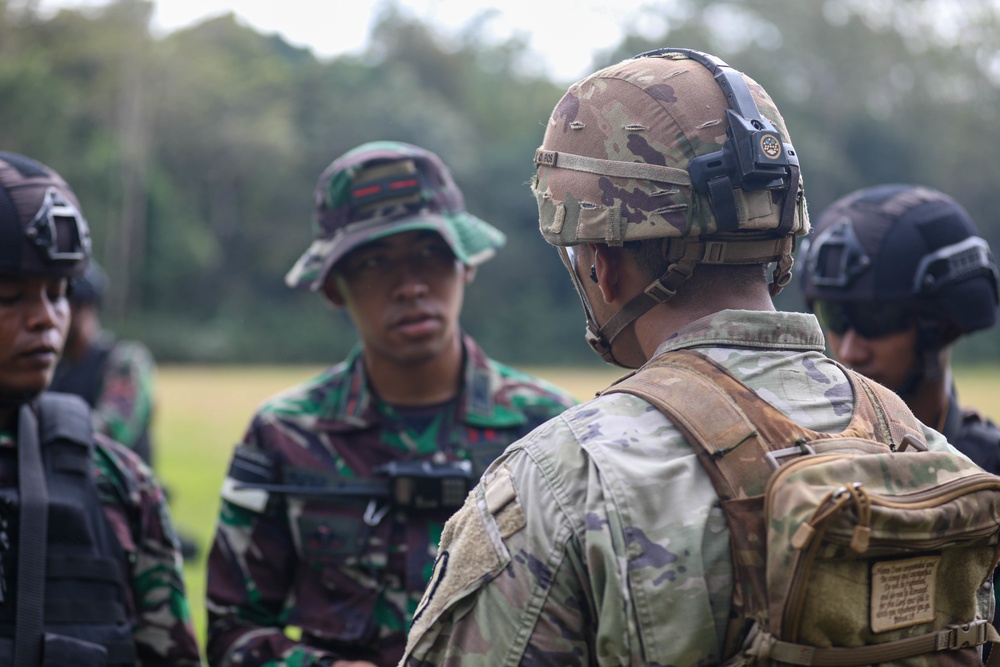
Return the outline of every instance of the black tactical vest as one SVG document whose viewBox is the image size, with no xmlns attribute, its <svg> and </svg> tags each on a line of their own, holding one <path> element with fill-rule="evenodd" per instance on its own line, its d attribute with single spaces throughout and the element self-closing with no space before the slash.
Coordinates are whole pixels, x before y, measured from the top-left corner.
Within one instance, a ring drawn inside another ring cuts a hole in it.
<svg viewBox="0 0 1000 667">
<path fill-rule="evenodd" d="M 103 511 L 93 472 L 93 435 L 89 410 L 79 397 L 61 394 L 46 394 L 37 402 L 38 432 L 47 498 L 47 539 L 44 550 L 44 577 L 39 576 L 45 590 L 42 620 L 41 667 L 84 666 L 135 665 L 136 653 L 126 609 L 126 557 Z M 0 452 L 0 576 L 0 666 L 13 664 L 18 620 L 19 570 L 26 565 L 18 561 L 19 539 L 34 527 L 20 525 L 22 491 L 10 480 L 30 478 L 18 464 L 18 449 L 24 445 L 19 437 L 18 448 Z"/>
</svg>

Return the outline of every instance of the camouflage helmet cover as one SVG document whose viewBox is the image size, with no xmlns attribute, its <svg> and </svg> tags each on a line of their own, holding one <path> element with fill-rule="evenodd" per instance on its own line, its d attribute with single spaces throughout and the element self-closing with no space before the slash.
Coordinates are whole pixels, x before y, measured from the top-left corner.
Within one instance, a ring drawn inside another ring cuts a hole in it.
<svg viewBox="0 0 1000 667">
<path fill-rule="evenodd" d="M 0 152 L 0 273 L 19 275 L 25 274 L 67 277 L 80 275 L 84 272 L 89 258 L 91 246 L 89 228 L 74 193 L 58 173 L 30 158 L 14 153 Z"/>
<path fill-rule="evenodd" d="M 978 236 L 977 228 L 966 210 L 950 196 L 928 187 L 905 184 L 885 184 L 855 191 L 835 201 L 820 216 L 809 242 L 803 248 L 804 273 L 802 289 L 806 299 L 857 303 L 876 302 L 909 305 L 918 311 L 950 322 L 965 333 L 990 327 L 995 323 L 998 294 L 998 270 L 988 243 Z"/>
<path fill-rule="evenodd" d="M 491 258 L 506 241 L 504 234 L 494 227 L 466 211 L 463 196 L 447 167 L 437 155 L 423 148 L 401 142 L 382 141 L 363 144 L 345 153 L 328 166 L 320 176 L 315 191 L 315 240 L 285 277 L 286 283 L 293 288 L 316 290 L 322 286 L 332 267 L 352 250 L 382 237 L 413 230 L 431 230 L 440 234 L 460 261 L 467 266 L 476 266 Z"/>
<path fill-rule="evenodd" d="M 780 227 L 785 195 L 791 188 L 734 189 L 739 226 L 730 230 L 721 230 L 707 194 L 694 189 L 688 169 L 693 159 L 718 151 L 727 138 L 730 103 L 708 68 L 681 53 L 666 49 L 662 56 L 633 58 L 594 73 L 570 87 L 551 114 L 541 147 L 536 154 L 537 172 L 533 187 L 539 206 L 541 232 L 550 245 L 567 246 L 589 242 L 616 245 L 629 241 L 658 238 L 747 238 L 749 233 L 760 237 L 775 236 Z M 787 128 L 772 100 L 760 85 L 741 73 L 761 114 L 787 142 Z M 800 179 L 793 221 L 780 235 L 803 236 L 810 229 Z M 575 168 L 570 158 L 577 156 L 603 161 L 607 167 Z"/>
</svg>

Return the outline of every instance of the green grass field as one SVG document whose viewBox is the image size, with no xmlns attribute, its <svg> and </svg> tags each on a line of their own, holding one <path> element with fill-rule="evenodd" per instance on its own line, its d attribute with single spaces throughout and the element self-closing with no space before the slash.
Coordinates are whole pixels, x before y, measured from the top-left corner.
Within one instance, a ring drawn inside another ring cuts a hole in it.
<svg viewBox="0 0 1000 667">
<path fill-rule="evenodd" d="M 202 642 L 205 630 L 204 594 L 205 582 L 205 561 L 217 514 L 219 489 L 226 472 L 232 448 L 241 437 L 255 408 L 266 398 L 310 377 L 321 369 L 317 367 L 162 367 L 159 372 L 157 419 L 154 428 L 157 446 L 157 471 L 171 493 L 171 509 L 175 524 L 184 534 L 195 538 L 201 547 L 200 558 L 187 565 L 185 575 L 195 626 Z M 962 405 L 974 406 L 995 421 L 1000 421 L 999 368 L 988 366 L 960 369 L 955 373 Z M 586 370 L 560 369 L 525 369 L 559 385 L 581 400 L 587 400 L 621 374 L 618 369 L 610 367 Z"/>
</svg>

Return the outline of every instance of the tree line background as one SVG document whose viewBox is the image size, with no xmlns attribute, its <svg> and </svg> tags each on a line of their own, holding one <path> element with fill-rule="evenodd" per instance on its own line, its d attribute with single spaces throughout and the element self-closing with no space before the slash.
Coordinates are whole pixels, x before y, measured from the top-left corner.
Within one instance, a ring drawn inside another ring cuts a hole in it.
<svg viewBox="0 0 1000 667">
<path fill-rule="evenodd" d="M 538 66 L 521 36 L 498 42 L 484 38 L 491 14 L 487 10 L 457 33 L 445 34 L 390 0 L 380 6 L 368 48 L 361 55 L 322 59 L 271 34 L 262 34 L 228 15 L 159 37 L 151 33 L 152 1 L 116 0 L 100 8 L 40 14 L 33 0 L 0 0 L 0 149 L 30 155 L 59 170 L 76 191 L 92 228 L 96 256 L 112 277 L 104 322 L 122 334 L 144 339 L 161 362 L 324 362 L 339 359 L 355 342 L 347 316 L 326 306 L 320 296 L 286 289 L 282 277 L 311 240 L 312 191 L 318 175 L 333 158 L 363 141 L 395 138 L 437 151 L 452 169 L 471 210 L 508 234 L 507 248 L 483 267 L 468 293 L 462 323 L 493 356 L 519 364 L 598 363 L 582 340 L 585 320 L 558 256 L 541 240 L 528 181 L 549 113 L 570 82 L 551 80 Z M 848 190 L 884 182 L 917 182 L 941 189 L 965 204 L 992 247 L 1000 249 L 1000 163 L 995 154 L 1000 133 L 1000 10 L 989 0 L 826 0 L 821 2 L 662 0 L 642 5 L 620 45 L 595 57 L 592 70 L 660 45 L 693 48 L 716 54 L 757 79 L 777 101 L 800 156 L 812 217 Z M 1000 357 L 1000 338 L 995 331 L 977 335 L 959 348 L 959 360 Z M 777 300 L 783 310 L 805 308 L 795 284 Z"/>
</svg>

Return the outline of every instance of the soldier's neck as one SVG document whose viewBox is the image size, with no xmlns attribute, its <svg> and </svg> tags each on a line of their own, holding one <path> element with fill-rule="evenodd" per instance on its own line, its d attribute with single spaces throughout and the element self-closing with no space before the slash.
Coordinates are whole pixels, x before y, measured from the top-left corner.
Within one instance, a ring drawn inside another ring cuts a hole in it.
<svg viewBox="0 0 1000 667">
<path fill-rule="evenodd" d="M 378 396 L 387 403 L 398 405 L 426 405 L 445 402 L 457 395 L 462 382 L 463 350 L 460 337 L 456 336 L 453 342 L 438 354 L 425 360 L 404 363 L 364 350 L 363 354 L 368 381 Z"/>
<path fill-rule="evenodd" d="M 946 366 L 943 370 L 941 378 L 921 381 L 913 393 L 903 397 L 913 413 L 921 422 L 930 427 L 940 431 L 943 425 L 949 407 L 952 376 L 950 367 Z"/>
</svg>

